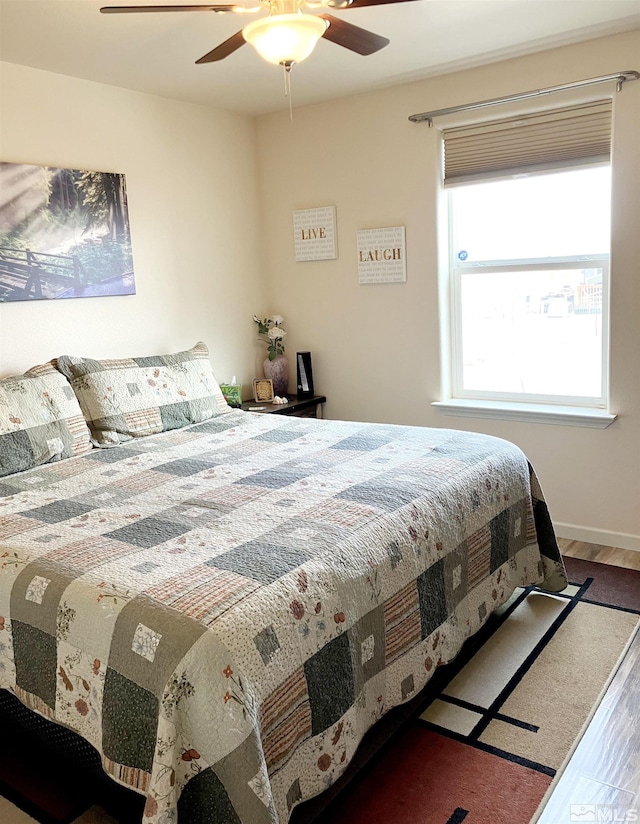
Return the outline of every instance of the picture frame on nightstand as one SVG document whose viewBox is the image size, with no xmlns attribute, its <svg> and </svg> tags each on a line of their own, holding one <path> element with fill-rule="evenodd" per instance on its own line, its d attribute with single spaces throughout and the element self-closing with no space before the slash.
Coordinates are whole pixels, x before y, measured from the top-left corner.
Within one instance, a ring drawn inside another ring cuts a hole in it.
<svg viewBox="0 0 640 824">
<path fill-rule="evenodd" d="M 254 400 L 257 402 L 271 402 L 275 398 L 272 379 L 253 379 L 253 388 Z"/>
</svg>

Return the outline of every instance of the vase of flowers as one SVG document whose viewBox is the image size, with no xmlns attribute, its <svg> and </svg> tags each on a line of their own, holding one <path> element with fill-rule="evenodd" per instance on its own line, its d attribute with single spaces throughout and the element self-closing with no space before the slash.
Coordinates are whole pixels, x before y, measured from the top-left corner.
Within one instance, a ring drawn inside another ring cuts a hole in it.
<svg viewBox="0 0 640 824">
<path fill-rule="evenodd" d="M 280 315 L 275 315 L 261 319 L 254 314 L 253 319 L 257 325 L 260 339 L 267 344 L 267 355 L 263 365 L 265 378 L 273 380 L 274 395 L 283 397 L 287 393 L 289 374 L 289 364 L 284 352 L 283 339 L 287 332 L 281 327 L 285 319 Z"/>
</svg>

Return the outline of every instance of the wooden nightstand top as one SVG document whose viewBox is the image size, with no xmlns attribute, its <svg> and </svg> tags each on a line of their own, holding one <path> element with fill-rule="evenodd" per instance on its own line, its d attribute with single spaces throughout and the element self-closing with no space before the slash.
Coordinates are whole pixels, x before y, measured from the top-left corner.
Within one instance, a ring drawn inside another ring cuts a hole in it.
<svg viewBox="0 0 640 824">
<path fill-rule="evenodd" d="M 322 404 L 326 402 L 326 397 L 321 395 L 316 395 L 306 398 L 299 398 L 294 394 L 287 394 L 289 401 L 287 404 L 277 404 L 251 401 L 245 402 L 241 405 L 244 411 L 257 411 L 264 413 L 305 416 L 318 416 L 318 409 Z M 259 406 L 261 409 L 254 409 Z"/>
</svg>

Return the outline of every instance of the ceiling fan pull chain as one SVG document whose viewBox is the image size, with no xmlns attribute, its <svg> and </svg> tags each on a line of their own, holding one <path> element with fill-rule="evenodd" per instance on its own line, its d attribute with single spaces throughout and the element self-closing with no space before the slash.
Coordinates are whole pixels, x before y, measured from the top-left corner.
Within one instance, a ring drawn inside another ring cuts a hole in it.
<svg viewBox="0 0 640 824">
<path fill-rule="evenodd" d="M 291 73 L 292 63 L 283 63 L 284 77 L 284 91 L 285 97 L 287 97 L 289 101 L 289 105 L 290 121 L 292 122 L 293 118 L 292 109 L 291 78 Z"/>
</svg>

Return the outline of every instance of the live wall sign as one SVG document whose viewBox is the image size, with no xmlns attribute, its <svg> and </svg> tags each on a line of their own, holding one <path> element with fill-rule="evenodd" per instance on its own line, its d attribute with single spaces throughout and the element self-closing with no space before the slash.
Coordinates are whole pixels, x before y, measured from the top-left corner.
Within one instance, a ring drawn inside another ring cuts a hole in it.
<svg viewBox="0 0 640 824">
<path fill-rule="evenodd" d="M 406 274 L 405 226 L 399 226 L 376 229 L 366 229 L 357 231 L 358 276 L 360 284 L 391 283 L 406 282 Z"/>
<path fill-rule="evenodd" d="M 337 259 L 336 206 L 327 206 L 294 211 L 293 215 L 295 258 L 297 262 Z"/>
</svg>

